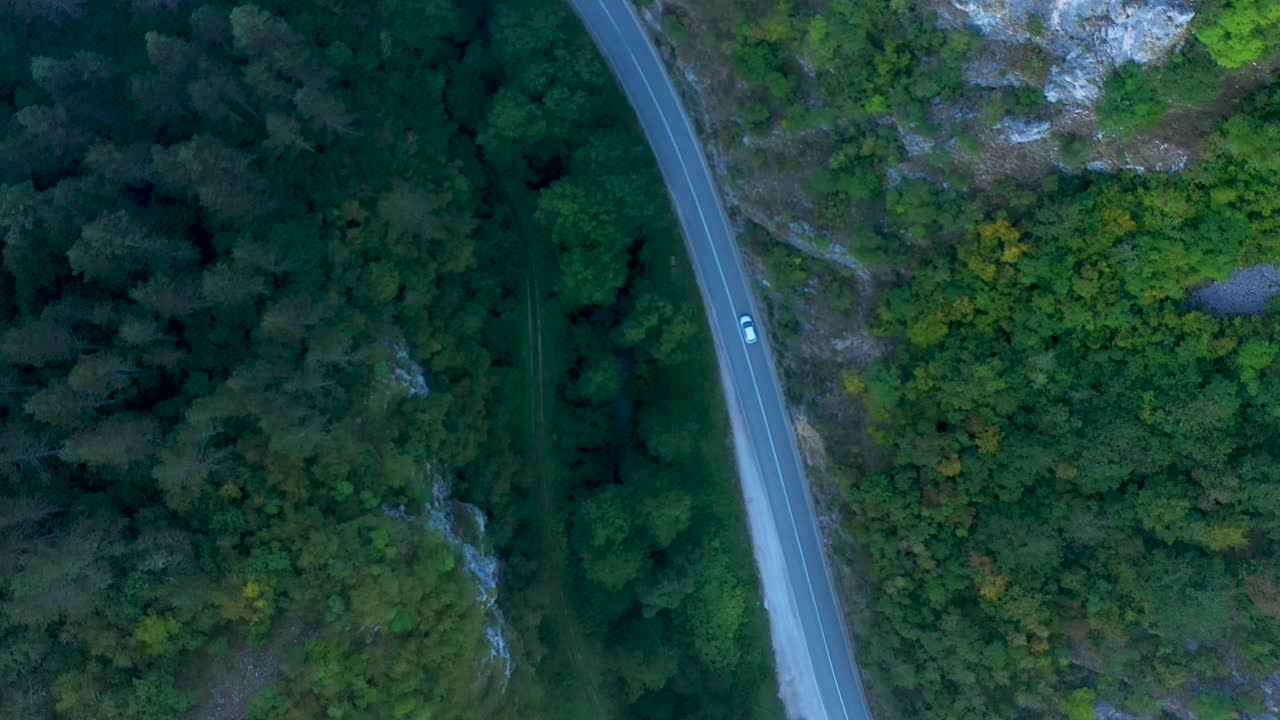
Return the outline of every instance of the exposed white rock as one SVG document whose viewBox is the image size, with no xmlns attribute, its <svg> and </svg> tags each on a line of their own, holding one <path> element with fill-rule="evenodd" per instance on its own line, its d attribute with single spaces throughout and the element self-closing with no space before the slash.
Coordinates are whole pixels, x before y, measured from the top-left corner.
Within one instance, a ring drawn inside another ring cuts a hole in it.
<svg viewBox="0 0 1280 720">
<path fill-rule="evenodd" d="M 1280 674 L 1272 674 L 1259 681 L 1258 685 L 1261 689 L 1264 697 L 1264 705 L 1269 715 L 1274 717 L 1277 712 L 1280 712 Z"/>
<path fill-rule="evenodd" d="M 1004 141 L 1010 144 L 1019 144 L 1037 141 L 1048 136 L 1052 128 L 1052 123 L 1047 120 L 1034 120 L 1027 118 L 1004 118 L 992 128 L 1002 131 Z"/>
<path fill-rule="evenodd" d="M 841 265 L 851 270 L 859 277 L 869 277 L 869 270 L 850 255 L 846 246 L 838 242 L 828 242 L 820 246 L 814 242 L 815 238 L 823 237 L 823 233 L 819 231 L 810 223 L 798 220 L 793 220 L 783 224 L 773 223 L 768 226 L 775 237 L 809 255 Z M 761 282 L 768 286 L 762 277 Z"/>
<path fill-rule="evenodd" d="M 1102 48 L 1108 52 L 1114 65 L 1120 65 L 1129 62 L 1145 64 L 1161 59 L 1173 48 L 1185 38 L 1195 14 L 1189 7 L 1174 4 L 1164 1 L 1145 4 L 1124 5 L 1116 0 L 1111 0 L 1105 16 L 1107 20 L 1101 26 Z"/>
<path fill-rule="evenodd" d="M 1044 87 L 1045 98 L 1052 102 L 1058 102 L 1071 105 L 1093 105 L 1102 95 L 1102 84 L 1110 67 L 1103 58 L 1091 52 L 1082 49 L 1073 53 L 1062 62 L 1055 63 L 1051 68 Z"/>
<path fill-rule="evenodd" d="M 951 0 L 941 8 L 944 23 L 954 26 L 973 25 L 989 38 L 1011 44 L 1034 43 L 1042 48 L 1054 59 L 1044 86 L 1045 95 L 1050 101 L 1078 105 L 1090 105 L 1100 97 L 1103 80 L 1113 67 L 1129 62 L 1144 64 L 1162 59 L 1186 37 L 1194 12 L 1191 6 L 1195 0 Z M 980 84 L 1000 87 L 1000 76 L 979 67 L 968 72 Z"/>
<path fill-rule="evenodd" d="M 1277 695 L 1280 695 L 1280 675 L 1272 674 L 1262 678 L 1251 678 L 1238 672 L 1232 672 L 1232 681 L 1226 689 L 1230 692 L 1252 686 L 1262 691 L 1264 713 L 1259 715 L 1240 716 L 1241 720 L 1277 720 L 1277 713 L 1280 709 L 1277 705 Z M 1128 713 L 1106 702 L 1099 701 L 1094 704 L 1094 720 L 1150 720 L 1151 716 Z M 1183 718 L 1194 717 L 1187 709 L 1178 704 L 1165 704 L 1164 711 L 1175 717 Z"/>
<path fill-rule="evenodd" d="M 405 344 L 401 341 L 391 345 L 395 355 L 395 362 L 390 375 L 391 381 L 399 385 L 407 391 L 409 397 L 426 396 L 429 391 L 422 366 L 412 358 Z"/>
<path fill-rule="evenodd" d="M 1026 24 L 1032 10 L 1032 5 L 1039 4 L 1033 0 L 951 0 L 951 5 L 965 15 L 959 20 L 978 27 L 987 37 L 1010 42 L 1022 42 L 1030 37 Z"/>
<path fill-rule="evenodd" d="M 505 625 L 499 612 L 499 623 L 492 623 L 486 627 L 485 633 L 490 649 L 489 661 L 496 664 L 500 664 L 504 675 L 504 690 L 506 682 L 510 680 L 513 669 L 512 659 L 504 629 Z"/>
<path fill-rule="evenodd" d="M 490 647 L 490 661 L 501 666 L 505 679 L 509 681 L 512 671 L 512 660 L 505 634 L 506 622 L 497 604 L 497 587 L 500 565 L 496 556 L 482 551 L 478 545 L 483 542 L 486 520 L 482 511 L 474 505 L 449 498 L 446 485 L 441 478 L 435 477 L 432 484 L 433 500 L 426 509 L 428 524 L 441 533 L 453 544 L 462 550 L 466 568 L 476 580 L 478 591 L 477 599 L 489 614 L 490 621 L 485 631 Z M 459 516 L 470 521 L 470 528 L 460 528 L 458 522 Z M 473 542 L 463 538 L 460 533 L 466 534 Z"/>
<path fill-rule="evenodd" d="M 905 150 L 909 156 L 916 156 L 929 152 L 935 146 L 935 141 L 922 135 L 903 125 L 898 124 L 897 128 Z"/>
<path fill-rule="evenodd" d="M 1189 153 L 1184 149 L 1174 147 L 1164 143 L 1156 143 L 1155 148 L 1157 151 L 1167 156 L 1167 159 L 1156 162 L 1152 164 L 1152 169 L 1158 172 L 1179 172 L 1183 170 L 1189 160 Z"/>
<path fill-rule="evenodd" d="M 447 541 L 461 551 L 465 568 L 476 581 L 478 602 L 486 611 L 489 621 L 485 629 L 485 636 L 489 646 L 489 662 L 503 672 L 504 684 L 511 679 L 513 663 L 507 636 L 507 623 L 497 604 L 497 587 L 500 574 L 500 563 L 496 556 L 482 550 L 486 521 L 483 511 L 474 505 L 451 499 L 444 480 L 429 467 L 426 474 L 432 481 L 432 501 L 424 508 L 423 519 L 426 525 L 443 535 Z M 383 506 L 384 515 L 400 518 L 414 518 L 402 506 Z"/>
<path fill-rule="evenodd" d="M 1094 707 L 1095 713 L 1095 720 L 1147 720 L 1142 717 L 1126 713 L 1105 702 L 1097 702 Z"/>
<path fill-rule="evenodd" d="M 424 397 L 430 393 L 423 367 L 411 355 L 403 339 L 385 339 L 382 344 L 385 349 L 390 351 L 390 357 L 380 352 L 379 357 L 378 382 L 375 386 L 375 398 L 381 398 L 383 408 L 403 398 Z"/>
<path fill-rule="evenodd" d="M 444 481 L 437 479 L 433 484 L 433 501 L 426 509 L 428 524 L 440 532 L 452 543 L 462 550 L 467 571 L 477 580 L 479 593 L 477 599 L 485 608 L 491 608 L 496 601 L 496 591 L 499 565 L 496 557 L 483 553 L 476 545 L 460 538 L 456 515 L 464 515 L 474 526 L 463 531 L 476 536 L 478 543 L 484 528 L 483 514 L 476 506 L 449 499 Z"/>
<path fill-rule="evenodd" d="M 984 59 L 966 64 L 962 69 L 963 75 L 966 81 L 971 84 L 991 88 L 1028 86 L 1034 84 L 1015 68 L 1011 68 L 993 60 Z"/>
</svg>

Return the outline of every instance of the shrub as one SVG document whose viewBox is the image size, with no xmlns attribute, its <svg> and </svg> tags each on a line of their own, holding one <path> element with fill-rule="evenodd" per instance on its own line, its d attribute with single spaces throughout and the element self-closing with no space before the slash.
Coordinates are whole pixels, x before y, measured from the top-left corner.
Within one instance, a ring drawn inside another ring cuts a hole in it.
<svg viewBox="0 0 1280 720">
<path fill-rule="evenodd" d="M 1121 66 L 1108 77 L 1104 85 L 1104 95 L 1097 107 L 1099 121 L 1102 126 L 1109 129 L 1119 131 L 1153 127 L 1163 116 L 1169 104 L 1162 94 L 1156 77 L 1135 63 L 1128 63 Z"/>
<path fill-rule="evenodd" d="M 1203 43 L 1193 40 L 1158 73 L 1158 84 L 1171 99 L 1191 106 L 1211 101 L 1220 94 L 1225 72 L 1222 66 L 1216 63 Z"/>
<path fill-rule="evenodd" d="M 1085 165 L 1087 161 L 1093 146 L 1092 140 L 1088 135 L 1064 134 L 1056 135 L 1060 155 L 1062 162 L 1073 169 L 1077 169 Z"/>
</svg>

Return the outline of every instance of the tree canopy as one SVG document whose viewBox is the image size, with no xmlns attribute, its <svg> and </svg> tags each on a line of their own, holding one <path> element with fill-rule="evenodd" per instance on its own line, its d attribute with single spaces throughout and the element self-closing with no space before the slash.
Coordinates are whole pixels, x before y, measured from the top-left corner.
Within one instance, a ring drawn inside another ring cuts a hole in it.
<svg viewBox="0 0 1280 720">
<path fill-rule="evenodd" d="M 598 656 L 604 709 L 622 718 L 769 716 L 777 704 L 724 438 L 696 443 L 719 403 L 705 388 L 711 350 L 699 314 L 683 308 L 692 287 L 652 161 L 606 68 L 567 7 L 529 0 L 402 0 L 390 3 L 0 1 L 0 383 L 0 709 L 0 718 L 166 719 L 236 711 L 251 719 L 564 717 L 558 694 L 574 684 L 546 612 L 538 568 L 558 562 L 578 632 Z M 538 546 L 526 469 L 533 460 L 522 399 L 535 379 L 521 358 L 527 256 L 547 253 L 548 341 L 564 347 L 550 402 L 558 405 L 551 511 L 540 526 L 554 543 Z"/>
<path fill-rule="evenodd" d="M 944 718 L 1076 717 L 1085 691 L 1138 711 L 1190 683 L 1232 683 L 1226 667 L 1262 672 L 1276 663 L 1273 640 L 1280 631 L 1272 603 L 1276 522 L 1274 437 L 1280 429 L 1274 396 L 1280 327 L 1272 315 L 1214 316 L 1189 301 L 1188 290 L 1227 276 L 1232 269 L 1277 257 L 1274 189 L 1280 180 L 1266 147 L 1277 116 L 1277 89 L 1263 91 L 1208 140 L 1209 158 L 1181 175 L 1058 178 L 1051 194 L 986 215 L 953 244 L 943 244 L 881 299 L 877 331 L 898 341 L 893 359 L 869 366 L 849 389 L 861 396 L 884 459 L 848 488 L 849 506 L 878 588 L 864 653 L 905 714 Z M 1252 712 L 1257 698 L 1238 692 L 1223 712 Z"/>
</svg>

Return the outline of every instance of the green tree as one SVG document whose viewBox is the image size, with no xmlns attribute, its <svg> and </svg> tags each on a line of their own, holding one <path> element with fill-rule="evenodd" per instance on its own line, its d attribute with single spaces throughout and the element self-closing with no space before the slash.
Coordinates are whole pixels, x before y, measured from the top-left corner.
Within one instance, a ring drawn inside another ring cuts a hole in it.
<svg viewBox="0 0 1280 720">
<path fill-rule="evenodd" d="M 76 272 L 116 290 L 124 287 L 139 273 L 151 270 L 172 270 L 196 260 L 196 249 L 183 240 L 160 236 L 137 223 L 122 210 L 109 215 L 105 215 L 84 226 L 78 241 L 66 252 L 71 265 Z"/>
<path fill-rule="evenodd" d="M 109 563 L 123 549 L 118 536 L 119 520 L 91 516 L 78 518 L 67 533 L 60 533 L 48 541 L 32 545 L 9 570 L 12 574 L 7 583 L 9 594 L 2 607 L 10 621 L 42 630 L 50 623 L 60 619 L 81 624 L 96 610 L 100 594 L 107 591 L 112 581 Z"/>
<path fill-rule="evenodd" d="M 1168 104 L 1159 85 L 1157 76 L 1135 63 L 1128 63 L 1117 68 L 1104 82 L 1103 95 L 1097 107 L 1099 121 L 1111 130 L 1126 131 L 1153 127 L 1165 114 Z"/>
<path fill-rule="evenodd" d="M 255 5 L 247 4 L 235 6 L 228 15 L 229 28 L 237 50 L 250 56 L 269 58 L 281 51 L 299 46 L 303 43 L 303 38 L 297 33 L 283 20 Z"/>
<path fill-rule="evenodd" d="M 658 362 L 677 362 L 694 333 L 696 325 L 687 311 L 677 308 L 660 296 L 648 293 L 636 299 L 619 328 L 621 343 L 626 346 L 638 347 Z"/>
<path fill-rule="evenodd" d="M 544 227 L 561 254 L 557 292 L 566 303 L 572 306 L 609 304 L 624 284 L 627 274 L 628 250 L 633 240 L 620 225 L 616 209 L 590 184 L 570 178 L 560 180 L 541 193 L 538 200 L 537 220 Z"/>
<path fill-rule="evenodd" d="M 648 560 L 647 549 L 642 543 L 636 531 L 634 515 L 628 510 L 630 494 L 618 486 L 611 486 L 578 504 L 574 522 L 575 543 L 588 578 L 609 590 L 618 590 L 647 571 Z"/>
<path fill-rule="evenodd" d="M 165 187 L 181 196 L 189 193 L 198 197 L 202 205 L 217 218 L 230 221 L 247 220 L 262 216 L 271 211 L 271 200 L 267 190 L 267 181 L 252 167 L 254 157 L 206 133 L 166 148 L 153 147 L 153 164 L 156 172 Z"/>
<path fill-rule="evenodd" d="M 1263 0 L 1224 0 L 1213 4 L 1198 18 L 1194 31 L 1198 39 L 1204 44 L 1215 61 L 1226 68 L 1235 68 L 1260 58 L 1274 42 L 1276 35 L 1280 30 L 1280 8 Z"/>
<path fill-rule="evenodd" d="M 66 324 L 52 314 L 45 314 L 38 318 L 30 319 L 16 327 L 9 328 L 0 339 L 0 351 L 9 362 L 34 365 L 46 365 L 60 363 L 78 355 L 84 348 L 84 344 Z"/>
<path fill-rule="evenodd" d="M 71 436 L 60 452 L 60 457 L 67 462 L 109 466 L 122 469 L 150 457 L 158 439 L 158 423 L 152 418 L 117 414 L 108 417 L 96 427 Z"/>
<path fill-rule="evenodd" d="M 293 102 L 301 116 L 311 123 L 316 130 L 324 133 L 327 142 L 332 142 L 335 137 L 355 135 L 355 117 L 348 112 L 343 102 L 338 98 L 322 90 L 311 87 L 303 87 L 296 91 L 293 97 Z"/>
</svg>

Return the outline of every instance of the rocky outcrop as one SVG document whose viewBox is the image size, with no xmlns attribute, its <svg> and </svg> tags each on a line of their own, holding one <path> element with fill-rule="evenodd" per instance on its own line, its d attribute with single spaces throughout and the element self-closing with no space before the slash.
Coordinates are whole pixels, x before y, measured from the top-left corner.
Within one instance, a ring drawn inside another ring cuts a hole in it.
<svg viewBox="0 0 1280 720">
<path fill-rule="evenodd" d="M 1228 279 L 1212 283 L 1196 291 L 1191 298 L 1193 305 L 1214 314 L 1227 315 L 1258 314 L 1264 310 L 1268 299 L 1280 293 L 1280 269 L 1269 263 L 1235 270 Z"/>
<path fill-rule="evenodd" d="M 483 549 L 485 544 L 486 519 L 484 513 L 476 506 L 451 498 L 445 481 L 433 468 L 427 467 L 426 474 L 432 486 L 432 500 L 419 516 L 409 513 L 403 505 L 382 507 L 384 515 L 422 523 L 432 530 L 441 534 L 448 543 L 459 550 L 466 569 L 476 583 L 476 600 L 486 612 L 488 621 L 484 633 L 489 646 L 489 669 L 501 675 L 501 688 L 505 691 L 514 669 L 510 643 L 508 639 L 509 628 L 497 602 L 500 562 L 494 553 Z"/>
<path fill-rule="evenodd" d="M 1005 118 L 993 128 L 1002 132 L 1002 140 L 1009 144 L 1020 144 L 1037 141 L 1045 138 L 1049 135 L 1052 128 L 1052 122 L 1045 120 L 1032 120 L 1025 118 Z"/>
<path fill-rule="evenodd" d="M 496 555 L 481 549 L 485 536 L 486 517 L 478 507 L 450 498 L 445 482 L 437 476 L 433 479 L 433 500 L 425 510 L 428 525 L 442 534 L 452 544 L 461 550 L 466 568 L 475 580 L 477 587 L 477 601 L 486 609 L 489 621 L 484 632 L 490 649 L 489 662 L 503 674 L 504 683 L 510 680 L 513 669 L 510 647 L 506 635 L 506 622 L 497 604 L 500 563 Z"/>
<path fill-rule="evenodd" d="M 944 23 L 956 28 L 973 25 L 991 40 L 1012 44 L 1034 44 L 1047 53 L 1053 62 L 1042 87 L 1048 100 L 1071 105 L 1091 105 L 1100 97 L 1103 81 L 1112 68 L 1130 62 L 1145 64 L 1163 59 L 1186 38 L 1194 13 L 1192 0 L 944 0 L 939 8 Z M 991 76 L 990 69 L 967 72 L 970 77 Z"/>
<path fill-rule="evenodd" d="M 388 373 L 383 376 L 385 382 L 396 387 L 403 394 L 409 397 L 425 397 L 430 393 L 423 368 L 411 355 L 403 340 L 396 340 L 386 344 L 393 354 L 393 361 L 388 364 Z"/>
</svg>

